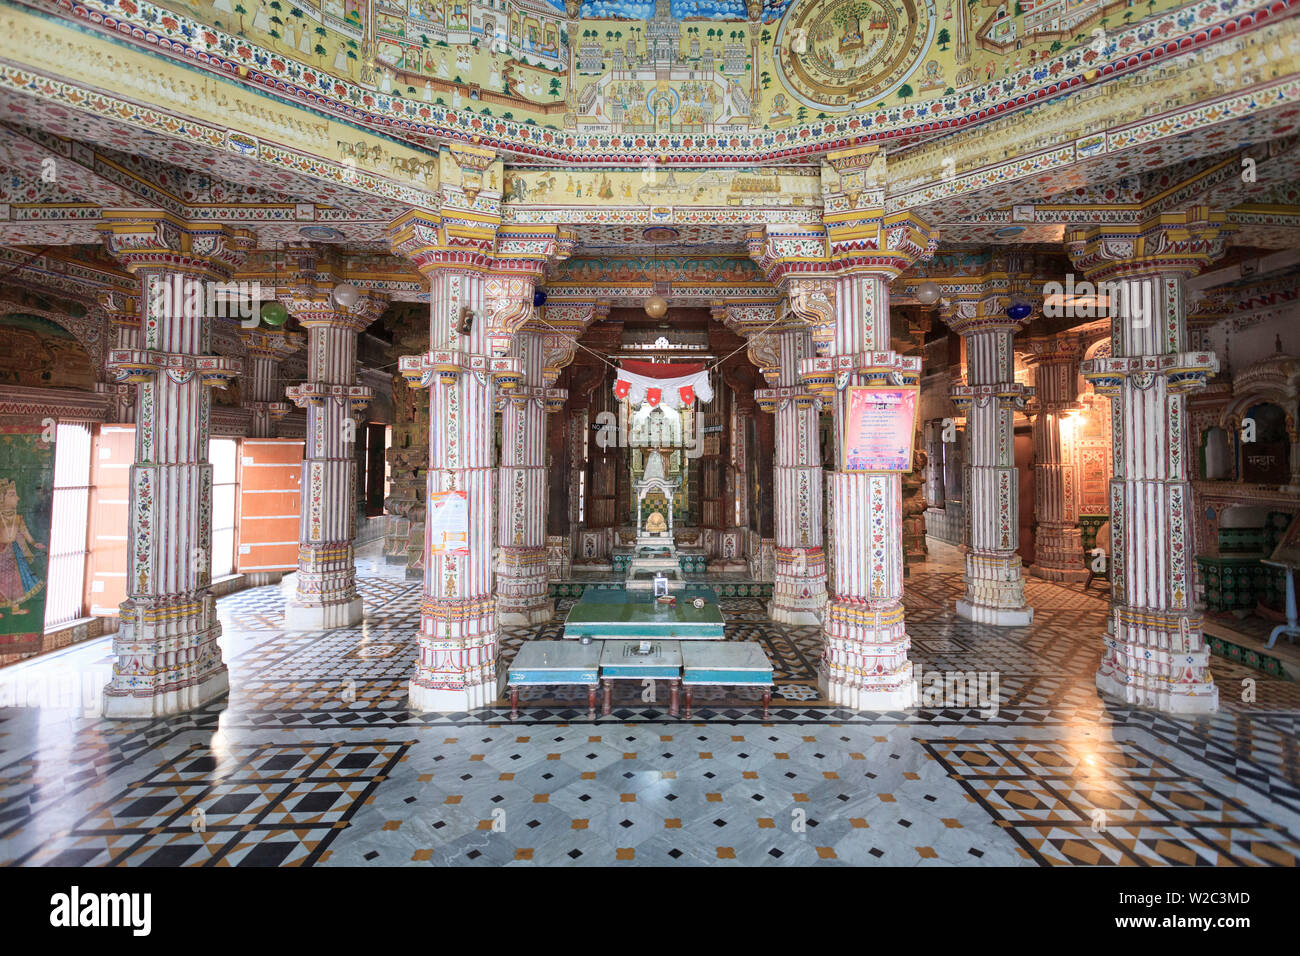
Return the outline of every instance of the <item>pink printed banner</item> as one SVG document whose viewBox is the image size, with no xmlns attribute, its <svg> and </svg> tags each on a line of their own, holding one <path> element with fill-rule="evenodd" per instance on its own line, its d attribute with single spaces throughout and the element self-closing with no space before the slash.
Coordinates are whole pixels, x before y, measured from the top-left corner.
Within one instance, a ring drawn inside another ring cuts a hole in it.
<svg viewBox="0 0 1300 956">
<path fill-rule="evenodd" d="M 853 472 L 888 472 L 911 473 L 913 461 L 913 446 L 919 397 L 919 386 L 880 387 L 874 386 L 854 386 L 847 389 L 847 404 L 844 428 L 841 437 L 841 470 Z"/>
</svg>

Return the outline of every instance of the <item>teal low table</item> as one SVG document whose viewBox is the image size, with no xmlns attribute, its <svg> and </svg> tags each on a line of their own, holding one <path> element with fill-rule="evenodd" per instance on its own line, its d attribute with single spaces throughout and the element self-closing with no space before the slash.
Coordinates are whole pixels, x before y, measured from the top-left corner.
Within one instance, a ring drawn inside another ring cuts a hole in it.
<svg viewBox="0 0 1300 956">
<path fill-rule="evenodd" d="M 564 639 L 612 640 L 721 640 L 724 636 L 724 623 L 716 592 L 708 588 L 694 587 L 672 591 L 678 602 L 672 607 L 658 604 L 651 591 L 587 588 L 579 601 L 569 612 L 564 627 Z M 691 601 L 697 597 L 705 598 L 705 607 L 695 608 Z"/>
<path fill-rule="evenodd" d="M 524 642 L 508 669 L 507 683 L 511 702 L 511 720 L 518 716 L 519 688 L 526 686 L 581 685 L 587 687 L 589 719 L 595 719 L 596 698 L 602 643 L 583 645 L 566 641 L 540 640 Z"/>
<path fill-rule="evenodd" d="M 690 719 L 695 686 L 740 686 L 757 687 L 762 690 L 763 718 L 768 718 L 773 682 L 773 668 L 763 648 L 755 642 L 708 641 L 682 645 L 683 676 L 682 681 L 685 692 L 685 718 Z"/>
<path fill-rule="evenodd" d="M 612 684 L 614 680 L 647 681 L 668 680 L 670 691 L 669 715 L 676 717 L 682 665 L 682 645 L 676 641 L 650 641 L 651 654 L 638 653 L 638 644 L 624 641 L 605 642 L 599 658 L 600 676 L 604 692 L 602 714 L 609 715 L 612 704 Z"/>
</svg>

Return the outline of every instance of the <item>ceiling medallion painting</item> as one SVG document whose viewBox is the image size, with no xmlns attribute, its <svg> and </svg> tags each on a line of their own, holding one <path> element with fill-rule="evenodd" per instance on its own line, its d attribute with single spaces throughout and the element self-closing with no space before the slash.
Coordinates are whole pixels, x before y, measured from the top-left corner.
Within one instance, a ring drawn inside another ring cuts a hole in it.
<svg viewBox="0 0 1300 956">
<path fill-rule="evenodd" d="M 842 111 L 874 105 L 893 93 L 908 94 L 905 83 L 932 42 L 936 20 L 933 0 L 804 0 L 788 11 L 781 23 L 774 52 L 776 71 L 788 91 L 801 103 L 821 110 Z"/>
<path fill-rule="evenodd" d="M 674 227 L 666 226 L 651 226 L 643 229 L 643 238 L 647 241 L 657 243 L 663 243 L 675 241 L 680 238 L 680 231 Z"/>
</svg>

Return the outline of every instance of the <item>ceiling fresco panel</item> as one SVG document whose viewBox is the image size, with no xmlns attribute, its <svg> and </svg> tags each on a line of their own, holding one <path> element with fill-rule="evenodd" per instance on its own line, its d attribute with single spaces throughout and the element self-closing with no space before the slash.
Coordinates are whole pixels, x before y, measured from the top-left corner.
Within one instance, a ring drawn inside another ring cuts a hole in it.
<svg viewBox="0 0 1300 956">
<path fill-rule="evenodd" d="M 544 0 L 309 0 L 290 5 L 276 0 L 88 0 L 66 9 L 55 0 L 23 0 L 26 4 L 102 28 L 138 24 L 137 41 L 194 63 L 208 64 L 274 92 L 417 143 L 456 133 L 553 161 L 598 161 L 659 154 L 707 164 L 743 155 L 778 159 L 881 135 L 904 142 L 1056 97 L 1066 89 L 1207 47 L 1224 31 L 1242 32 L 1290 14 L 1291 0 L 1018 0 L 800 0 L 779 4 L 729 0 L 586 3 L 575 21 Z M 1256 74 L 1297 51 L 1251 41 L 1243 54 Z M 1244 69 L 1220 76 L 1219 90 L 1257 80 Z M 1212 82 L 1194 95 L 1212 95 Z"/>
</svg>

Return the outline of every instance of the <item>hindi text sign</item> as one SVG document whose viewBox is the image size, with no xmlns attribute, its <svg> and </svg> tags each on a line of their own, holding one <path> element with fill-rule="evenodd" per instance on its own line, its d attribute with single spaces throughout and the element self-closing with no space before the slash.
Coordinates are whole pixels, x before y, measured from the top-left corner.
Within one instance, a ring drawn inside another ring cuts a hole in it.
<svg viewBox="0 0 1300 956">
<path fill-rule="evenodd" d="M 432 553 L 447 555 L 470 555 L 468 543 L 469 519 L 466 492 L 462 491 L 433 492 L 430 496 L 430 536 Z"/>
<path fill-rule="evenodd" d="M 856 472 L 889 472 L 910 473 L 913 465 L 913 445 L 919 396 L 919 386 L 852 386 L 847 389 L 845 423 L 841 439 L 841 470 Z"/>
</svg>

